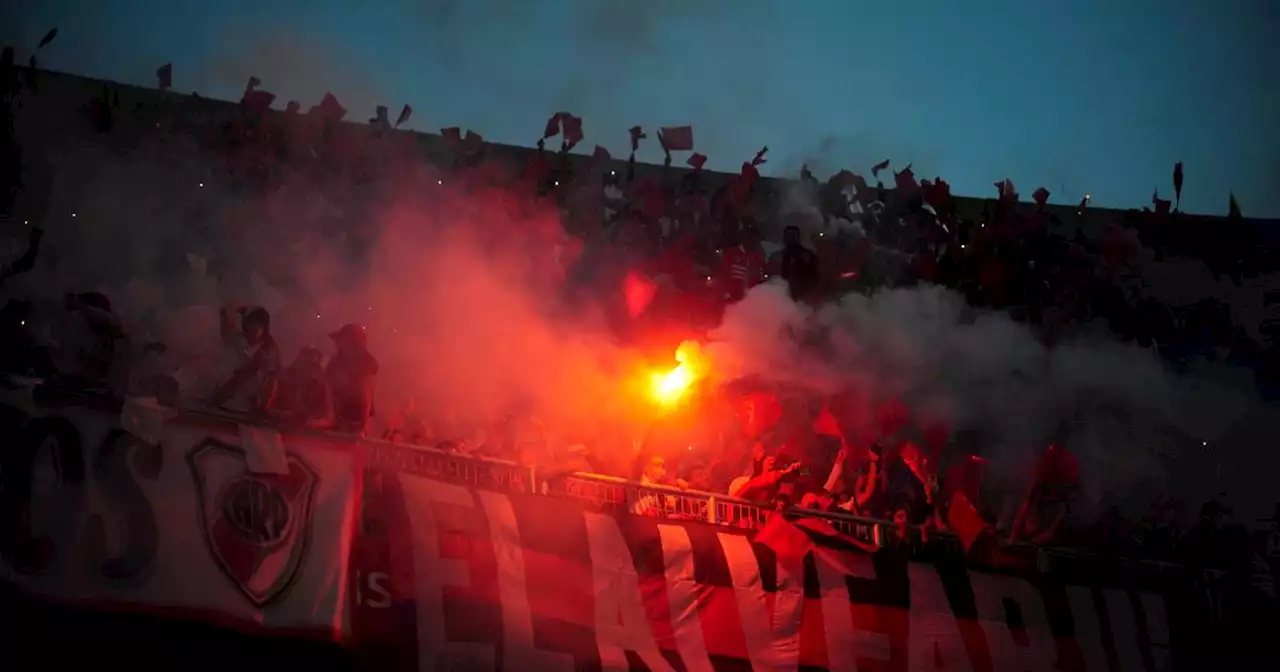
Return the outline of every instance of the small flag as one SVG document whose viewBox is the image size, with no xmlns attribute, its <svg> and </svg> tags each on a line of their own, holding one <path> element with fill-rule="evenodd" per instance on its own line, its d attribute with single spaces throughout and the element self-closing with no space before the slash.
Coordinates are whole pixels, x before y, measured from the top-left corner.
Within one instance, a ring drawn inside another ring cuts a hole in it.
<svg viewBox="0 0 1280 672">
<path fill-rule="evenodd" d="M 172 63 L 161 66 L 157 69 L 156 74 L 158 82 L 158 88 L 162 91 L 166 91 L 171 88 L 172 82 Z"/>
<path fill-rule="evenodd" d="M 814 434 L 836 438 L 844 443 L 845 439 L 841 428 L 838 422 L 830 410 L 829 406 L 824 405 L 821 411 L 815 418 L 812 424 L 812 430 Z"/>
<path fill-rule="evenodd" d="M 691 151 L 694 147 L 694 138 L 691 126 L 680 126 L 678 127 L 662 127 L 659 133 L 659 139 L 665 151 Z"/>
<path fill-rule="evenodd" d="M 405 104 L 397 118 L 395 123 L 395 127 L 399 127 L 408 121 L 412 115 L 413 109 L 409 104 Z"/>
<path fill-rule="evenodd" d="M 637 150 L 641 139 L 646 139 L 647 135 L 643 131 L 642 126 L 634 126 L 629 129 L 631 145 L 631 150 L 633 154 Z"/>
<path fill-rule="evenodd" d="M 1011 180 L 1007 178 L 994 184 L 1000 200 L 1017 200 L 1018 195 Z"/>
<path fill-rule="evenodd" d="M 41 49 L 50 44 L 57 36 L 57 28 L 55 27 L 47 32 L 38 45 L 37 49 Z"/>
<path fill-rule="evenodd" d="M 694 152 L 687 160 L 687 164 L 695 170 L 701 170 L 705 164 L 707 157 L 704 155 Z"/>
<path fill-rule="evenodd" d="M 928 186 L 924 188 L 925 193 L 924 196 L 925 202 L 932 206 L 937 212 L 941 213 L 945 211 L 950 203 L 951 195 L 949 183 L 939 177 L 934 179 Z"/>
<path fill-rule="evenodd" d="M 978 512 L 972 503 L 963 491 L 957 489 L 953 492 L 948 509 L 947 520 L 949 527 L 961 540 L 965 550 L 969 551 L 980 537 L 989 529 L 989 525 Z"/>
<path fill-rule="evenodd" d="M 873 177 L 878 178 L 878 174 L 885 169 L 889 168 L 891 162 L 890 159 L 886 159 L 881 162 L 874 165 L 871 170 Z"/>
<path fill-rule="evenodd" d="M 1169 214 L 1172 203 L 1168 200 L 1160 199 L 1158 195 L 1158 189 L 1153 194 L 1153 206 L 1156 213 L 1161 214 Z"/>
<path fill-rule="evenodd" d="M 745 435 L 749 438 L 754 438 L 773 427 L 781 420 L 783 411 L 780 403 L 775 396 L 767 392 L 757 391 L 746 395 L 741 398 L 735 409 L 735 413 L 742 426 Z"/>
<path fill-rule="evenodd" d="M 560 133 L 561 123 L 561 117 L 562 113 L 556 113 L 547 120 L 542 138 L 545 139 L 553 137 Z"/>
<path fill-rule="evenodd" d="M 1183 163 L 1179 161 L 1175 163 L 1173 173 L 1173 184 L 1175 191 L 1175 198 L 1180 204 L 1180 198 L 1184 180 L 1183 169 Z"/>
<path fill-rule="evenodd" d="M 584 137 L 582 127 L 583 119 L 568 113 L 561 113 L 562 133 L 563 140 L 562 145 L 562 151 L 571 151 Z"/>
<path fill-rule="evenodd" d="M 915 177 L 911 167 L 911 163 L 901 171 L 894 173 L 895 187 L 899 192 L 909 195 L 917 191 L 920 187 Z"/>
<path fill-rule="evenodd" d="M 339 121 L 346 115 L 347 111 L 339 102 L 331 92 L 327 92 L 318 106 L 312 107 L 308 114 L 314 114 L 326 120 L 333 121 Z"/>
<path fill-rule="evenodd" d="M 763 164 L 767 162 L 767 161 L 764 157 L 768 150 L 768 146 L 764 146 L 762 149 L 757 152 L 751 163 L 754 166 L 758 166 Z"/>
</svg>

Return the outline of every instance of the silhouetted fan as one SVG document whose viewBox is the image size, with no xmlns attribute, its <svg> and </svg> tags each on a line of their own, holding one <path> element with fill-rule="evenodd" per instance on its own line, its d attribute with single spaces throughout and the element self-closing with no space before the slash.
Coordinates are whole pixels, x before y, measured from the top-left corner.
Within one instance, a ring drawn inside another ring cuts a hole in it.
<svg viewBox="0 0 1280 672">
<path fill-rule="evenodd" d="M 0 53 L 0 213 L 7 213 L 22 186 L 21 173 L 21 155 L 14 128 L 15 108 L 20 87 L 17 70 L 14 63 L 14 49 L 6 45 Z"/>
<path fill-rule="evenodd" d="M 115 127 L 114 102 L 118 102 L 118 93 L 114 98 L 109 90 L 104 89 L 103 94 L 91 100 L 85 107 L 85 112 L 94 129 L 100 133 L 110 132 Z"/>
<path fill-rule="evenodd" d="M 368 120 L 370 125 L 380 129 L 389 129 L 391 126 L 388 114 L 388 107 L 379 104 L 376 108 L 375 117 Z"/>
</svg>

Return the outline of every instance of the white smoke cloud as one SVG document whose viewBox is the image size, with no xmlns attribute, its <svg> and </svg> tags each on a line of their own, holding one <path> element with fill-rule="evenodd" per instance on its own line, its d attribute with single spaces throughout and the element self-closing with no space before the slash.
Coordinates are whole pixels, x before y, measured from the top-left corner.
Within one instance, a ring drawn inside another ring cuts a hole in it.
<svg viewBox="0 0 1280 672">
<path fill-rule="evenodd" d="M 770 283 L 754 289 L 742 302 L 730 308 L 706 351 L 717 369 L 731 376 L 755 376 L 810 386 L 829 394 L 854 389 L 865 405 L 857 417 L 870 422 L 876 406 L 899 398 L 921 419 L 949 421 L 955 428 L 979 429 L 997 479 L 1013 484 L 1024 478 L 1049 441 L 1061 439 L 1060 426 L 1068 426 L 1067 446 L 1079 457 L 1093 503 L 1139 485 L 1146 496 L 1171 485 L 1178 448 L 1217 439 L 1258 406 L 1250 394 L 1220 384 L 1175 375 L 1151 352 L 1104 337 L 1072 341 L 1052 348 L 1042 345 L 1030 331 L 1004 314 L 975 310 L 954 292 L 934 286 L 879 291 L 869 296 L 853 294 L 817 310 L 791 302 L 782 284 Z M 1187 495 L 1211 495 L 1212 482 L 1206 481 L 1205 490 Z M 874 439 L 874 429 L 867 429 L 861 439 Z M 1141 510 L 1148 500 L 1128 504 Z"/>
</svg>

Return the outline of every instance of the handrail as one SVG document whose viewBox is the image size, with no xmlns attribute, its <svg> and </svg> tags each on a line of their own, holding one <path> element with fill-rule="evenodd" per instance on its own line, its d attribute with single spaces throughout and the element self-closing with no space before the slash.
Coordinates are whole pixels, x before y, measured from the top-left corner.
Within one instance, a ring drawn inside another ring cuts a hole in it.
<svg viewBox="0 0 1280 672">
<path fill-rule="evenodd" d="M 432 447 L 389 441 L 323 429 L 302 427 L 283 427 L 265 422 L 261 416 L 220 408 L 189 405 L 173 409 L 177 415 L 212 421 L 259 426 L 294 435 L 361 444 L 372 448 L 369 465 L 389 462 L 409 471 L 425 471 L 427 475 L 448 477 L 449 464 L 457 473 L 469 473 L 476 478 L 463 478 L 469 485 L 482 486 L 502 485 L 523 492 L 546 495 L 558 494 L 550 483 L 579 481 L 624 488 L 630 494 L 622 501 L 611 502 L 616 505 L 626 505 L 629 512 L 646 496 L 698 500 L 707 503 L 707 512 L 701 518 L 709 523 L 730 525 L 747 520 L 760 524 L 776 511 L 747 500 L 714 493 L 659 485 L 649 485 L 614 476 L 584 472 L 562 473 L 551 479 L 545 478 L 538 468 L 503 459 L 468 455 Z M 1162 561 L 1108 556 L 1072 548 L 1040 546 L 1022 542 L 1007 543 L 1007 548 L 1024 550 L 1037 554 L 1037 566 L 1046 567 L 1047 556 L 1114 562 L 1160 572 L 1191 570 L 1183 565 Z M 864 537 L 859 531 L 870 530 L 871 538 L 862 540 L 883 545 L 883 530 L 894 525 L 891 521 L 841 513 L 790 507 L 781 512 L 789 515 L 827 520 L 842 531 Z M 402 456 L 409 453 L 432 457 L 441 469 L 415 468 L 402 462 Z M 8 389 L 39 385 L 42 380 L 0 374 Z M 505 473 L 509 478 L 479 478 L 474 467 L 497 469 Z M 949 532 L 936 531 L 935 536 L 958 542 L 957 537 Z M 66 391 L 87 396 L 101 396 L 98 391 Z M 676 512 L 668 515 L 680 517 L 700 517 L 692 513 Z"/>
</svg>

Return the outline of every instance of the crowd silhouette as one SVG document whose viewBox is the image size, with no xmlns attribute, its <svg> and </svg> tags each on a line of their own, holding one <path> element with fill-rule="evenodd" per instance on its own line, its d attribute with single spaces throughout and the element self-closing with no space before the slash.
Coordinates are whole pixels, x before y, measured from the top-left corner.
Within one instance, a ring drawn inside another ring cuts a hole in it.
<svg viewBox="0 0 1280 672">
<path fill-rule="evenodd" d="M 1175 370 L 1205 358 L 1251 368 L 1260 393 L 1272 398 L 1280 378 L 1273 322 L 1246 329 L 1225 301 L 1211 295 L 1170 305 L 1142 276 L 1149 263 L 1175 258 L 1201 265 L 1212 279 L 1241 287 L 1278 271 L 1273 237 L 1241 216 L 1233 196 L 1227 218 L 1207 218 L 1178 212 L 1183 166 L 1174 167 L 1173 202 L 1154 196 L 1151 208 L 1099 215 L 1087 196 L 1074 206 L 1052 206 L 1043 187 L 1024 202 L 1011 180 L 996 182 L 990 199 L 959 199 L 944 178 L 919 179 L 909 164 L 899 170 L 887 160 L 870 168 L 871 179 L 847 169 L 821 179 L 805 166 L 794 180 L 762 178 L 768 147 L 729 176 L 705 171 L 690 127 L 629 130 L 631 157 L 615 161 L 602 146 L 587 155 L 573 152 L 584 139 L 583 120 L 563 111 L 550 117 L 535 149 L 497 148 L 474 132 L 451 127 L 428 139 L 396 129 L 413 115 L 407 105 L 393 124 L 382 106 L 367 125 L 343 122 L 347 112 L 332 94 L 305 114 L 293 101 L 280 110 L 254 77 L 237 107 L 170 93 L 140 93 L 107 84 L 81 110 L 87 131 L 127 144 L 129 134 L 160 133 L 196 137 L 203 156 L 214 157 L 235 190 L 252 195 L 298 180 L 319 188 L 391 183 L 456 202 L 497 196 L 512 234 L 538 238 L 529 227 L 550 212 L 580 248 L 558 252 L 548 269 L 571 285 L 603 287 L 616 296 L 619 333 L 640 333 L 658 324 L 709 326 L 754 286 L 780 276 L 796 301 L 816 305 L 850 293 L 935 283 L 958 292 L 973 306 L 1006 312 L 1052 345 L 1087 325 L 1106 324 L 1115 337 L 1145 347 Z M 1199 521 L 1185 530 L 1179 503 L 1161 499 L 1142 521 L 1128 521 L 1111 511 L 1099 521 L 1073 520 L 1074 476 L 1068 451 L 1050 445 L 1026 492 L 1010 502 L 985 502 L 978 459 L 937 460 L 925 428 L 887 420 L 873 445 L 853 445 L 824 419 L 832 410 L 819 399 L 808 407 L 802 439 L 761 430 L 743 433 L 710 463 L 673 461 L 639 441 L 622 461 L 589 444 L 570 444 L 556 463 L 656 486 L 726 495 L 771 508 L 797 507 L 893 521 L 890 544 L 923 543 L 935 530 L 957 534 L 972 548 L 990 537 L 1251 572 L 1255 561 L 1276 563 L 1275 531 L 1250 538 L 1219 501 L 1204 504 Z M 378 366 L 357 323 L 331 333 L 337 351 L 326 364 L 321 350 L 306 347 L 286 366 L 270 334 L 270 315 L 260 307 L 231 305 L 224 309 L 223 341 L 244 359 L 207 402 L 256 413 L 287 426 L 331 429 L 484 457 L 540 462 L 528 453 L 547 450 L 545 433 L 516 417 L 462 432 L 411 400 L 384 412 L 372 397 Z M 0 312 L 5 373 L 109 386 L 176 402 L 176 381 L 140 370 L 144 355 L 164 353 L 164 343 L 130 343 L 107 295 L 87 292 L 66 296 L 59 328 L 83 331 L 50 349 L 30 329 L 45 308 L 15 297 Z M 0 66 L 5 129 L 0 138 L 0 209 L 17 228 L 16 195 L 33 185 L 25 176 L 14 111 L 52 75 L 14 64 L 11 49 Z M 4 265 L 0 282 L 28 271 L 38 262 L 42 231 L 34 215 L 26 252 Z M 634 155 L 642 141 L 659 142 L 667 158 L 662 166 L 639 165 Z M 340 221 L 322 235 L 345 238 L 358 256 L 363 232 Z M 638 514 L 671 515 L 662 495 L 651 495 L 632 510 Z M 171 85 L 172 68 L 157 72 L 162 92 Z M 684 169 L 675 167 L 673 154 L 690 153 Z M 612 281 L 599 282 L 601 267 L 615 269 Z"/>
</svg>

